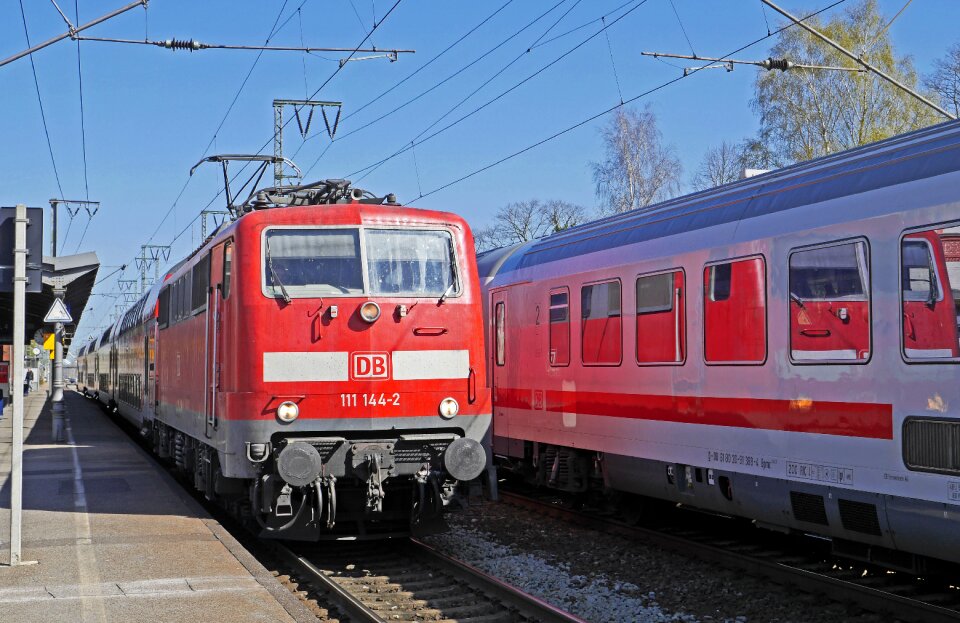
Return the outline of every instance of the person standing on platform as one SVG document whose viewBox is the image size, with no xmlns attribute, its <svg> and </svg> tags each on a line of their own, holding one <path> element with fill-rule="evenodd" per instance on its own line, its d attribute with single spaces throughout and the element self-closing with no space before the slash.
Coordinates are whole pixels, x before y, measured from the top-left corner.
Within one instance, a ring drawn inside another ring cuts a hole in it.
<svg viewBox="0 0 960 623">
<path fill-rule="evenodd" d="M 30 391 L 32 383 L 34 377 L 32 369 L 26 368 L 24 375 L 24 395 L 28 395 Z"/>
</svg>

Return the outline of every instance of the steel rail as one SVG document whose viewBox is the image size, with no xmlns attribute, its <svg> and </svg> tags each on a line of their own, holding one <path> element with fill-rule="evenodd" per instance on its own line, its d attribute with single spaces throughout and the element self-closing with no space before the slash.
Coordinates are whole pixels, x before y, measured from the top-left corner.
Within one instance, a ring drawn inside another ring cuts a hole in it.
<svg viewBox="0 0 960 623">
<path fill-rule="evenodd" d="M 385 620 L 312 564 L 309 560 L 295 553 L 280 543 L 273 543 L 272 548 L 275 554 L 291 567 L 298 570 L 304 578 L 319 585 L 320 588 L 334 595 L 348 615 L 354 620 L 360 623 L 385 623 Z"/>
<path fill-rule="evenodd" d="M 415 554 L 428 559 L 452 575 L 461 579 L 473 586 L 478 587 L 484 592 L 516 610 L 523 616 L 531 620 L 543 623 L 586 623 L 585 621 L 476 568 L 464 562 L 451 557 L 412 537 L 409 541 Z"/>
<path fill-rule="evenodd" d="M 840 602 L 853 601 L 866 610 L 892 615 L 901 620 L 919 623 L 947 623 L 960 621 L 960 611 L 940 606 L 795 566 L 773 559 L 755 557 L 738 551 L 650 528 L 635 526 L 554 505 L 501 489 L 499 493 L 502 501 L 542 513 L 582 526 L 664 547 L 672 551 L 756 575 L 762 575 L 778 583 L 823 595 Z"/>
</svg>

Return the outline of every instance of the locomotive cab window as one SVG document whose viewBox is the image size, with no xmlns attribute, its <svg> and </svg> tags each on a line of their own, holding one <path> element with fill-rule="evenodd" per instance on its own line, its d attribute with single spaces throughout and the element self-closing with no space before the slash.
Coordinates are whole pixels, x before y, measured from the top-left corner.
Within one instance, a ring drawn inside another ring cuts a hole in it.
<svg viewBox="0 0 960 623">
<path fill-rule="evenodd" d="M 569 288 L 558 288 L 550 291 L 549 310 L 549 357 L 551 366 L 568 366 L 570 362 L 570 329 L 569 306 Z"/>
<path fill-rule="evenodd" d="M 439 296 L 456 294 L 458 287 L 456 275 L 452 237 L 447 231 L 439 231 L 408 229 L 404 230 L 396 229 L 387 230 L 365 229 L 366 262 L 370 294 L 393 294 L 407 296 Z"/>
<path fill-rule="evenodd" d="M 958 340 L 958 300 L 960 296 L 960 283 L 954 284 L 950 277 L 960 278 L 957 270 L 960 259 L 956 246 L 960 235 L 960 226 L 907 233 L 901 240 L 901 298 L 903 355 L 907 360 L 931 362 L 960 359 L 960 344 Z"/>
<path fill-rule="evenodd" d="M 638 277 L 636 281 L 636 350 L 638 364 L 675 364 L 682 363 L 685 357 L 685 340 L 684 299 L 683 295 L 684 275 L 682 270 L 668 272 Z"/>
<path fill-rule="evenodd" d="M 275 297 L 295 296 L 358 295 L 363 294 L 363 279 L 361 259 L 359 229 L 273 229 L 266 232 L 264 238 L 264 260 L 263 275 L 267 294 Z"/>
<path fill-rule="evenodd" d="M 619 365 L 622 358 L 621 289 L 621 283 L 617 280 L 583 286 L 581 290 L 581 353 L 583 365 Z"/>
<path fill-rule="evenodd" d="M 765 267 L 762 258 L 749 258 L 710 265 L 706 267 L 703 274 L 704 296 L 704 355 L 706 363 L 749 364 L 762 364 L 766 358 L 766 306 Z"/>
<path fill-rule="evenodd" d="M 868 248 L 865 241 L 855 241 L 798 250 L 791 253 L 789 261 L 790 331 L 791 357 L 795 363 L 858 362 L 865 363 L 870 357 L 871 320 L 870 315 L 870 288 Z"/>
</svg>

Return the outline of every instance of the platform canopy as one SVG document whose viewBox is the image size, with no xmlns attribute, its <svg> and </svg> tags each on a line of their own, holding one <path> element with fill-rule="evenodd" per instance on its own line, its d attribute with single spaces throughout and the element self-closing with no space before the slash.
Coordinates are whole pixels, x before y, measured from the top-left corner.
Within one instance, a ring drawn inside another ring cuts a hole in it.
<svg viewBox="0 0 960 623">
<path fill-rule="evenodd" d="M 64 288 L 64 302 L 73 319 L 73 323 L 67 326 L 65 332 L 69 339 L 80 320 L 81 316 L 93 288 L 100 265 L 97 255 L 93 251 L 80 254 L 54 257 L 43 256 L 41 277 L 42 291 L 38 293 L 27 293 L 26 298 L 26 321 L 25 334 L 29 340 L 41 329 L 53 329 L 44 323 L 44 317 L 54 302 L 54 288 Z M 12 293 L 0 293 L 0 344 L 10 344 L 12 339 L 13 297 Z"/>
</svg>

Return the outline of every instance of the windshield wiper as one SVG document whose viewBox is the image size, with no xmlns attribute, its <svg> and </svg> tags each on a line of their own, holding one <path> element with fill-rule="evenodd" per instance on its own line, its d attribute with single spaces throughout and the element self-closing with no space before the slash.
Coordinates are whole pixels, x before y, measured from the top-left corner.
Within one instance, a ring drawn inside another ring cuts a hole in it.
<svg viewBox="0 0 960 623">
<path fill-rule="evenodd" d="M 291 299 L 282 281 L 274 268 L 272 261 L 272 257 L 270 247 L 269 236 L 266 240 L 265 254 L 269 271 L 273 281 L 279 288 L 283 299 L 286 304 L 290 303 Z"/>
<path fill-rule="evenodd" d="M 445 300 L 452 292 L 455 288 L 457 282 L 453 281 L 451 283 L 441 296 L 439 299 L 438 304 L 439 305 L 443 304 Z"/>
<path fill-rule="evenodd" d="M 804 308 L 805 306 L 801 298 L 797 295 L 792 292 L 790 294 L 791 301 L 792 299 L 800 308 Z"/>
</svg>

